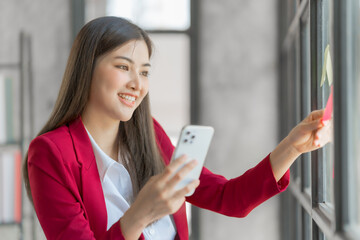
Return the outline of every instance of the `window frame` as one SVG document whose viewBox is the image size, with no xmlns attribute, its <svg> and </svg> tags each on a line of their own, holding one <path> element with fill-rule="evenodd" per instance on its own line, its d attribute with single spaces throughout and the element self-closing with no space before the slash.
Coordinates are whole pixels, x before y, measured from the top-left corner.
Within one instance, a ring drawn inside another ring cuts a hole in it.
<svg viewBox="0 0 360 240">
<path fill-rule="evenodd" d="M 291 171 L 296 174 L 289 187 L 289 191 L 282 194 L 281 200 L 284 206 L 281 210 L 282 222 L 282 239 L 360 239 L 360 229 L 351 228 L 350 223 L 351 213 L 350 209 L 351 185 L 354 178 L 351 170 L 354 159 L 351 142 L 351 123 L 353 107 L 349 93 L 353 86 L 354 54 L 353 48 L 355 37 L 351 27 L 354 20 L 352 5 L 351 1 L 345 1 L 329 0 L 333 17 L 333 28 L 330 32 L 330 42 L 334 76 L 334 183 L 333 187 L 334 201 L 333 206 L 325 203 L 324 184 L 325 150 L 318 150 L 311 153 L 302 155 Z M 280 101 L 279 106 L 281 110 L 280 120 L 280 138 L 284 137 L 295 124 L 293 120 L 298 121 L 299 113 L 302 119 L 309 114 L 309 90 L 311 110 L 323 108 L 324 102 L 323 96 L 324 90 L 320 88 L 317 80 L 321 74 L 324 48 L 323 28 L 324 12 L 328 10 L 324 4 L 327 0 L 287 0 L 284 5 L 284 1 L 279 1 L 279 51 Z M 308 51 L 304 29 L 306 24 L 310 24 L 310 55 L 304 51 Z M 296 2 L 295 12 L 292 19 L 288 19 L 284 12 Z M 311 162 L 311 192 L 310 195 L 307 186 L 309 168 L 306 164 L 306 159 Z M 290 107 L 285 104 L 290 103 L 294 97 L 300 96 L 300 104 L 295 104 Z M 291 58 L 296 58 L 295 66 L 291 66 Z M 293 45 L 295 45 L 295 57 L 293 51 Z M 293 81 L 301 81 L 299 85 Z M 307 71 L 310 70 L 310 80 Z M 287 78 L 296 74 L 294 78 Z M 300 215 L 299 209 L 295 206 L 300 206 Z"/>
</svg>

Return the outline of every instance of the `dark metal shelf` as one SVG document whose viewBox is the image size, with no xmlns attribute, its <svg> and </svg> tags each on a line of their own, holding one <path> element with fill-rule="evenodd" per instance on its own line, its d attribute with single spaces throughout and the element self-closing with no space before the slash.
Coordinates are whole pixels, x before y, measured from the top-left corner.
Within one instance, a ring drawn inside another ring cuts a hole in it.
<svg viewBox="0 0 360 240">
<path fill-rule="evenodd" d="M 19 227 L 23 224 L 20 222 L 0 222 L 0 228 L 3 227 L 7 226 L 18 225 Z"/>
<path fill-rule="evenodd" d="M 22 141 L 11 141 L 13 142 L 0 143 L 0 149 L 3 148 L 5 148 L 15 146 L 20 146 L 22 145 Z"/>
<path fill-rule="evenodd" d="M 0 69 L 19 69 L 21 67 L 20 63 L 0 63 Z"/>
<path fill-rule="evenodd" d="M 30 109 L 33 109 L 33 93 L 32 58 L 31 43 L 31 39 L 30 35 L 23 32 L 20 33 L 19 50 L 19 62 L 15 63 L 0 63 L 0 70 L 15 70 L 19 71 L 19 87 L 20 95 L 19 100 L 20 104 L 19 113 L 19 120 L 20 118 L 19 129 L 20 135 L 18 140 L 0 143 L 0 151 L 10 149 L 16 148 L 20 150 L 23 155 L 24 148 L 24 142 L 26 142 L 26 136 L 27 136 L 24 122 L 29 120 L 30 126 L 29 135 L 32 136 L 32 131 L 34 123 L 33 121 L 34 117 L 32 110 L 25 119 L 25 102 L 29 105 Z M 22 196 L 21 218 L 22 216 L 21 222 L 0 222 L 0 228 L 8 226 L 18 226 L 20 230 L 19 240 L 22 240 L 24 235 L 23 223 L 24 215 L 23 201 L 24 201 Z M 29 99 L 25 101 L 24 96 L 25 91 L 27 91 Z M 21 195 L 23 196 L 23 191 Z"/>
</svg>

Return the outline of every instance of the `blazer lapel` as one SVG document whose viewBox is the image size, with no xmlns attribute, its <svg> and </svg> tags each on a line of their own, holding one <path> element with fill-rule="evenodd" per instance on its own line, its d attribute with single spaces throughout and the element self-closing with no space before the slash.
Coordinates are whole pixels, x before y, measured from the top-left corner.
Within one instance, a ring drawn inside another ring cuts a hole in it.
<svg viewBox="0 0 360 240">
<path fill-rule="evenodd" d="M 81 193 L 86 212 L 85 215 L 87 215 L 89 219 L 91 229 L 93 230 L 96 236 L 98 236 L 105 232 L 107 227 L 107 215 L 105 201 L 102 188 L 97 166 L 91 143 L 85 128 L 80 117 L 79 117 L 69 124 L 69 128 L 70 134 L 73 140 L 75 152 L 80 165 L 81 165 L 81 183 L 82 193 Z"/>
<path fill-rule="evenodd" d="M 177 234 L 175 238 L 177 240 L 183 240 L 188 239 L 188 230 L 186 214 L 186 209 L 185 202 L 177 212 L 173 214 L 173 218 L 176 226 L 177 232 Z"/>
</svg>

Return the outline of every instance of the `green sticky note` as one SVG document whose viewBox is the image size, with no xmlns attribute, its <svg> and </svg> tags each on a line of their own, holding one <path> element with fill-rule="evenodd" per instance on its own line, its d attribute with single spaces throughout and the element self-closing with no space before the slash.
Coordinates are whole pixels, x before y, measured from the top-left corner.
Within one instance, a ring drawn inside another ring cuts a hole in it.
<svg viewBox="0 0 360 240">
<path fill-rule="evenodd" d="M 333 71 L 331 57 L 330 51 L 329 49 L 328 54 L 326 65 L 326 69 L 328 82 L 329 86 L 331 86 L 333 82 Z"/>
<path fill-rule="evenodd" d="M 331 58 L 330 51 L 330 47 L 328 44 L 326 48 L 325 47 L 324 57 L 324 61 L 322 71 L 320 86 L 322 86 L 324 83 L 326 79 L 328 79 L 328 83 L 330 87 L 331 86 L 333 82 L 333 71 Z"/>
<path fill-rule="evenodd" d="M 329 49 L 329 45 L 327 45 L 327 47 L 325 49 L 324 55 L 324 59 L 322 71 L 320 86 L 322 86 L 324 84 L 326 76 L 326 70 L 328 55 Z"/>
</svg>

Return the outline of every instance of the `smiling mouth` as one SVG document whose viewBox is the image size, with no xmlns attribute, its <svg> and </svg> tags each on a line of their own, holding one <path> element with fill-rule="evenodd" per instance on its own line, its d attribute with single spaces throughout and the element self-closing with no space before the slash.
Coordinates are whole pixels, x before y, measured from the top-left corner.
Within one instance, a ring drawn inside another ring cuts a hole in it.
<svg viewBox="0 0 360 240">
<path fill-rule="evenodd" d="M 121 102 L 122 102 L 126 105 L 130 107 L 133 107 L 135 105 L 136 97 L 134 96 L 132 96 L 124 94 L 118 94 L 119 97 Z"/>
<path fill-rule="evenodd" d="M 136 98 L 135 97 L 123 94 L 119 94 L 120 97 L 125 100 L 132 103 L 133 102 L 135 102 Z"/>
</svg>

